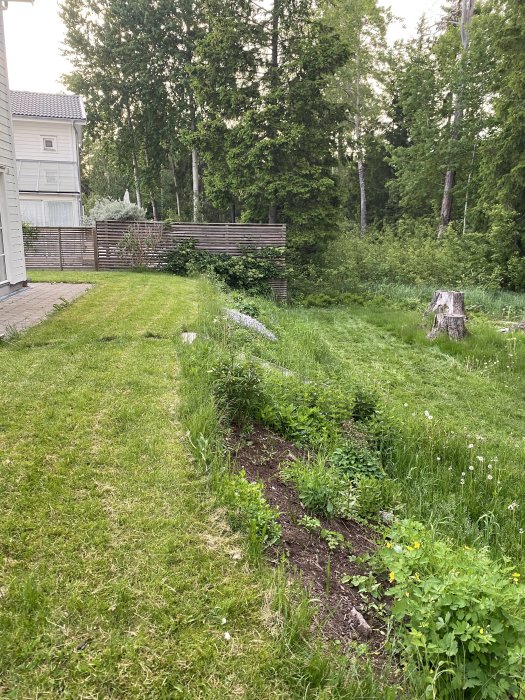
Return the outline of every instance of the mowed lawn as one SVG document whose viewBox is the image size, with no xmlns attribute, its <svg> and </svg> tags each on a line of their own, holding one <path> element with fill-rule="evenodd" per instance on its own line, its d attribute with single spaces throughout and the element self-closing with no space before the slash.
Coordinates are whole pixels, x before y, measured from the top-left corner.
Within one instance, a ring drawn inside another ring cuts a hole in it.
<svg viewBox="0 0 525 700">
<path fill-rule="evenodd" d="M 282 698 L 294 695 L 279 673 L 278 644 L 270 633 L 272 622 L 263 585 L 248 570 L 238 544 L 212 500 L 205 481 L 196 474 L 177 421 L 178 403 L 175 340 L 197 314 L 201 291 L 198 283 L 156 273 L 56 273 L 54 279 L 94 281 L 96 286 L 83 297 L 11 343 L 0 345 L 0 696 L 8 698 Z M 32 274 L 33 279 L 50 279 L 51 274 Z"/>
</svg>

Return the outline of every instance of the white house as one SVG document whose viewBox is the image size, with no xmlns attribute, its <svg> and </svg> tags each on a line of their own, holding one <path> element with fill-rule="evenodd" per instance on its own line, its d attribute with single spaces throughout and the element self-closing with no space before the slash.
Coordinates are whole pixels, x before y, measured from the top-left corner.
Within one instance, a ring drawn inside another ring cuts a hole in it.
<svg viewBox="0 0 525 700">
<path fill-rule="evenodd" d="M 17 164 L 17 172 L 22 220 L 37 226 L 79 226 L 82 218 L 80 175 L 80 149 L 82 141 L 82 128 L 87 123 L 82 98 L 76 95 L 35 93 L 31 92 L 11 91 L 11 103 Z"/>
<path fill-rule="evenodd" d="M 26 272 L 19 201 L 10 100 L 4 27 L 3 11 L 7 6 L 7 0 L 2 0 L 0 11 L 0 297 L 4 296 L 9 293 L 24 285 L 26 278 Z"/>
</svg>

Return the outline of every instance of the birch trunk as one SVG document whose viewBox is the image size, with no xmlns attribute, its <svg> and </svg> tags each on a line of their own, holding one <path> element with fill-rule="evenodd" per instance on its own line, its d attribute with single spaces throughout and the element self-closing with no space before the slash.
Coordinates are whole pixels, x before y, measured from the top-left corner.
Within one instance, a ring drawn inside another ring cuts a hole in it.
<svg viewBox="0 0 525 700">
<path fill-rule="evenodd" d="M 456 179 L 456 171 L 450 168 L 446 171 L 444 191 L 442 202 L 439 227 L 438 232 L 438 238 L 442 238 L 447 227 L 451 220 L 453 201 L 453 190 Z M 462 8 L 460 24 L 460 29 L 462 48 L 461 56 L 466 53 L 469 47 L 469 28 L 474 15 L 475 5 L 475 0 L 462 0 Z M 462 86 L 460 85 L 454 101 L 455 105 L 452 123 L 452 140 L 456 142 L 459 138 L 459 128 L 464 115 L 464 111 L 462 106 L 463 94 Z"/>
<path fill-rule="evenodd" d="M 180 195 L 179 197 L 178 183 L 176 175 L 176 171 L 175 162 L 171 153 L 170 153 L 169 157 L 172 175 L 175 191 L 176 202 L 177 210 L 177 215 L 179 219 L 181 218 Z"/>
<path fill-rule="evenodd" d="M 279 50 L 279 34 L 280 0 L 274 0 L 272 11 L 272 24 L 271 47 L 271 69 L 270 80 L 272 88 L 275 89 L 278 84 Z M 272 201 L 269 206 L 268 213 L 268 221 L 271 225 L 277 223 L 278 210 L 276 201 Z"/>
<path fill-rule="evenodd" d="M 366 187 L 365 166 L 363 154 L 361 118 L 361 80 L 359 54 L 359 49 L 358 47 L 357 64 L 356 87 L 355 137 L 357 152 L 357 164 L 360 195 L 360 229 L 362 234 L 366 233 L 367 227 L 367 208 Z"/>
<path fill-rule="evenodd" d="M 199 156 L 197 148 L 193 145 L 191 153 L 192 171 L 193 210 L 193 222 L 196 223 L 200 220 L 200 187 L 199 164 Z M 196 131 L 196 114 L 193 94 L 190 98 L 191 124 L 191 131 L 194 135 Z"/>
</svg>

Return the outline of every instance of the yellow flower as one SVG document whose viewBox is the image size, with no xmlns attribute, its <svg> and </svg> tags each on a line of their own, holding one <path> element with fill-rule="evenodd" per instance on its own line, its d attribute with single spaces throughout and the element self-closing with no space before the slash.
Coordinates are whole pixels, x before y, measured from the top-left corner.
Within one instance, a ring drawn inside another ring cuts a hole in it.
<svg viewBox="0 0 525 700">
<path fill-rule="evenodd" d="M 411 550 L 412 552 L 414 548 L 410 546 L 407 546 L 407 551 L 411 552 Z"/>
<path fill-rule="evenodd" d="M 389 580 L 390 582 L 394 582 L 395 580 L 395 573 L 392 571 L 390 571 L 389 574 Z"/>
<path fill-rule="evenodd" d="M 480 635 L 484 635 L 484 628 L 480 628 L 479 631 Z"/>
<path fill-rule="evenodd" d="M 518 585 L 521 574 L 517 572 L 514 572 L 512 575 L 513 582 Z"/>
<path fill-rule="evenodd" d="M 391 548 L 392 546 L 391 542 L 387 542 L 385 546 L 387 547 L 385 548 Z"/>
<path fill-rule="evenodd" d="M 416 540 L 413 544 L 413 548 L 416 549 L 420 549 L 421 547 L 421 542 L 417 541 Z"/>
<path fill-rule="evenodd" d="M 419 573 L 416 572 L 413 577 L 414 580 L 418 582 L 421 580 L 420 577 Z"/>
</svg>

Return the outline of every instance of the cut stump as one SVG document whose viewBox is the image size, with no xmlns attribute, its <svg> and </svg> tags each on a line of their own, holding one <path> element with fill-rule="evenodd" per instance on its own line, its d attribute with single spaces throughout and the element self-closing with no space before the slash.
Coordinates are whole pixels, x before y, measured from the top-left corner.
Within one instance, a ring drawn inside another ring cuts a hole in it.
<svg viewBox="0 0 525 700">
<path fill-rule="evenodd" d="M 455 340 L 460 340 L 465 338 L 467 334 L 464 297 L 464 293 L 453 291 L 438 291 L 433 294 L 433 299 L 426 313 L 435 313 L 432 329 L 427 336 L 430 339 L 436 339 L 440 333 L 445 333 L 451 338 Z"/>
</svg>

